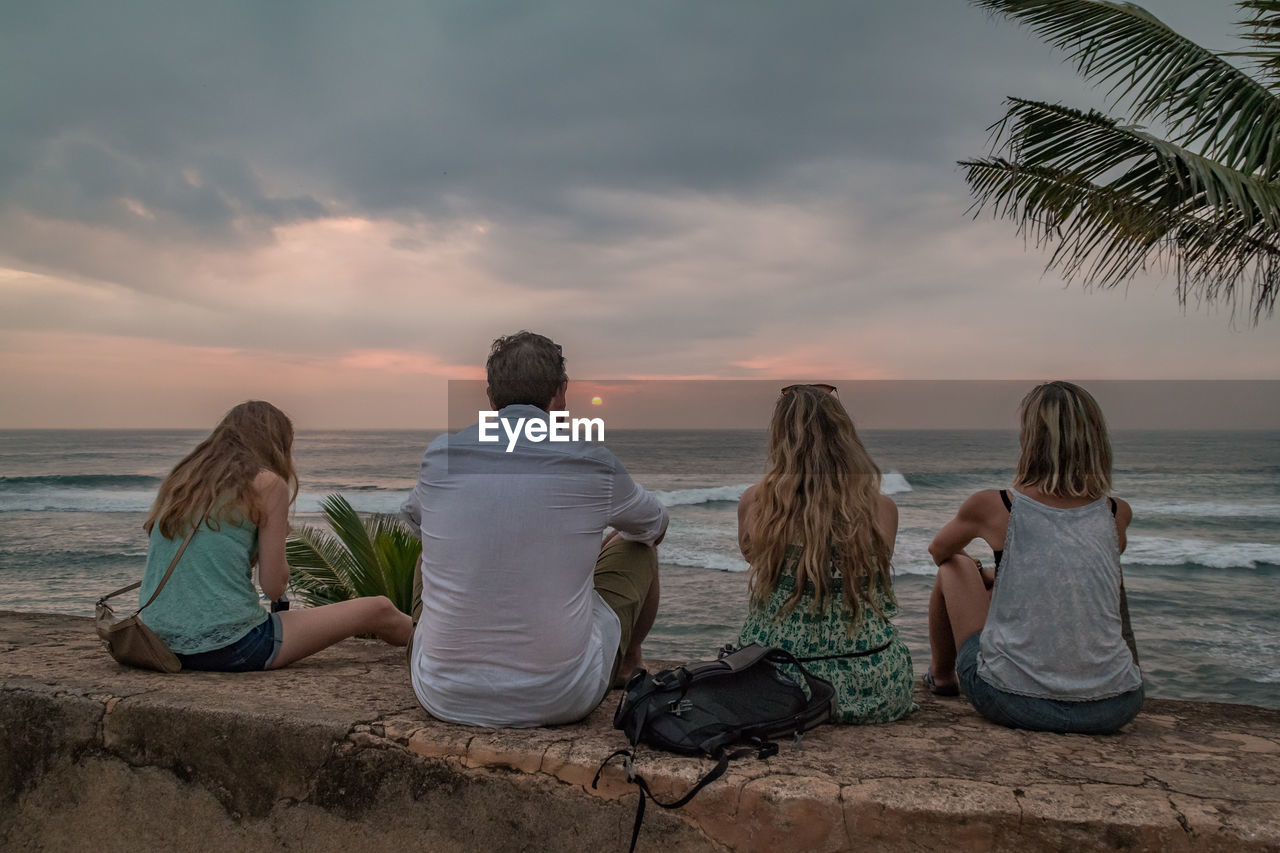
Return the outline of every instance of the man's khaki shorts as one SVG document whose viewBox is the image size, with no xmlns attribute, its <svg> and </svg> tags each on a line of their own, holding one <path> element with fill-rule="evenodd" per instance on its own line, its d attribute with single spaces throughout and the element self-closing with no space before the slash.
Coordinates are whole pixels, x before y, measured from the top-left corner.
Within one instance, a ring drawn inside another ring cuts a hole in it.
<svg viewBox="0 0 1280 853">
<path fill-rule="evenodd" d="M 633 631 L 638 622 L 643 605 L 653 581 L 656 568 L 656 550 L 651 546 L 636 542 L 617 540 L 601 551 L 596 563 L 594 574 L 594 588 L 617 615 L 621 624 L 621 637 L 619 647 L 619 659 L 629 647 Z"/>
</svg>

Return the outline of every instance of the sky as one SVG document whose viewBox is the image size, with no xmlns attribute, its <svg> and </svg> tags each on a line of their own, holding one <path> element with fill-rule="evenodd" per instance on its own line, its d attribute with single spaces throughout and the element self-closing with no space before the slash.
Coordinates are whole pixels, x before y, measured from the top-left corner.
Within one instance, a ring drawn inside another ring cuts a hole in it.
<svg viewBox="0 0 1280 853">
<path fill-rule="evenodd" d="M 1043 268 L 1048 255 L 1025 244 L 1011 223 L 973 216 L 958 160 L 982 155 L 1006 95 L 1106 107 L 1062 57 L 1026 31 L 957 0 L 898 0 L 892 3 L 715 0 L 642 2 L 72 3 L 54 1 L 0 6 L 0 428 L 210 427 L 239 400 L 265 398 L 285 408 L 299 428 L 437 428 L 447 421 L 448 380 L 478 380 L 492 339 L 527 327 L 563 344 L 571 378 L 811 380 L 1280 379 L 1280 324 L 1273 318 L 1254 328 L 1222 306 L 1178 305 L 1171 280 L 1156 273 L 1114 290 L 1087 292 Z M 1212 49 L 1236 49 L 1237 8 L 1219 0 L 1147 0 L 1147 9 Z"/>
</svg>

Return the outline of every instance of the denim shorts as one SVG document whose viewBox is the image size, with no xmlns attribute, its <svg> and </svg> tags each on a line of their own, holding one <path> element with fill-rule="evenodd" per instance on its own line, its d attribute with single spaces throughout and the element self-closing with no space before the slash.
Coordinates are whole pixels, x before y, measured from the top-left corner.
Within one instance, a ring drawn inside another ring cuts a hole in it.
<svg viewBox="0 0 1280 853">
<path fill-rule="evenodd" d="M 258 671 L 268 669 L 275 659 L 282 642 L 283 634 L 281 621 L 278 613 L 270 613 L 269 618 L 237 640 L 222 648 L 200 653 L 177 655 L 184 669 L 227 672 Z"/>
<path fill-rule="evenodd" d="M 960 684 L 965 694 L 980 713 L 991 721 L 1008 727 L 1060 733 L 1105 734 L 1114 733 L 1133 719 L 1141 709 L 1144 694 L 1141 686 L 1130 692 L 1098 700 L 1069 701 L 1032 697 L 1006 692 L 988 684 L 977 673 L 981 631 L 965 641 L 958 654 L 955 667 Z"/>
</svg>

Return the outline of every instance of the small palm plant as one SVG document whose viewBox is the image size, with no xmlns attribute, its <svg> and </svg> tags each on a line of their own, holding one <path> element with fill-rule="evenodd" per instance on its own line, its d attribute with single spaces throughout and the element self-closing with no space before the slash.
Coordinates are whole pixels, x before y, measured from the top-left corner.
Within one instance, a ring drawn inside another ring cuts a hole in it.
<svg viewBox="0 0 1280 853">
<path fill-rule="evenodd" d="M 395 516 L 376 513 L 363 519 L 343 496 L 331 493 L 321 503 L 331 531 L 306 525 L 295 526 L 287 540 L 286 553 L 291 570 L 291 584 L 298 600 L 310 606 L 318 606 L 359 597 L 377 595 L 387 596 L 403 613 L 411 613 L 415 565 L 421 552 L 421 544 Z"/>
</svg>

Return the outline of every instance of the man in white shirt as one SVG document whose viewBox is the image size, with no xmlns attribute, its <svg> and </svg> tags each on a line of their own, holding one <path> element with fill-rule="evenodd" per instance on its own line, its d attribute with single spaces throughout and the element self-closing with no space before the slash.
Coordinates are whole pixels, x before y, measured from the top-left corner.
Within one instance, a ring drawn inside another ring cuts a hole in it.
<svg viewBox="0 0 1280 853">
<path fill-rule="evenodd" d="M 426 450 L 415 490 L 401 508 L 401 517 L 422 535 L 420 610 L 410 656 L 413 686 L 422 706 L 439 719 L 492 727 L 552 725 L 580 720 L 600 703 L 615 677 L 624 678 L 641 663 L 641 644 L 656 615 L 659 593 L 656 546 L 664 536 L 669 516 L 654 495 L 637 486 L 611 451 L 588 442 L 532 442 L 523 430 L 509 453 L 507 435 L 499 429 L 500 441 L 482 441 L 479 425 L 436 438 Z M 564 411 L 567 379 L 560 347 L 541 335 L 524 332 L 495 340 L 486 365 L 490 406 L 509 422 L 548 420 L 548 411 Z M 616 530 L 601 548 L 603 530 Z"/>
</svg>

